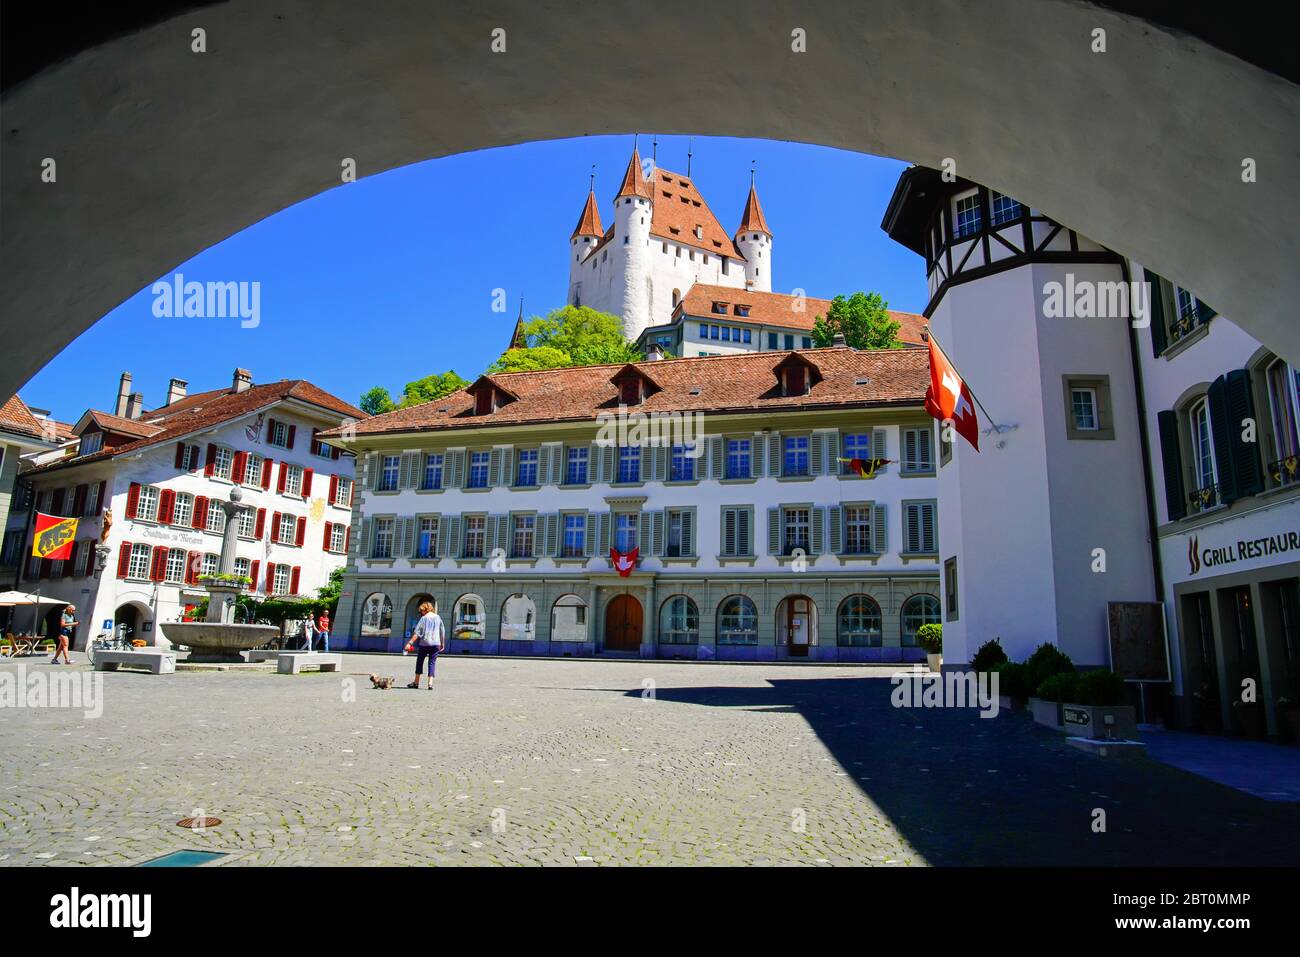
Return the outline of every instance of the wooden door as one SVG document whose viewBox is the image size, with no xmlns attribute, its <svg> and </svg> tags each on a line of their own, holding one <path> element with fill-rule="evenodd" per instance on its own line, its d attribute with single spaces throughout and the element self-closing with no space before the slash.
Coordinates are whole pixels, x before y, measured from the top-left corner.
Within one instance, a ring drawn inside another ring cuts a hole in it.
<svg viewBox="0 0 1300 957">
<path fill-rule="evenodd" d="M 786 600 L 786 623 L 788 653 L 793 657 L 807 657 L 811 630 L 811 607 L 808 599 L 797 597 Z"/>
<path fill-rule="evenodd" d="M 609 604 L 607 608 L 605 636 L 605 649 L 613 651 L 634 651 L 640 649 L 643 621 L 643 613 L 641 604 L 634 596 L 623 594 L 615 597 Z"/>
</svg>

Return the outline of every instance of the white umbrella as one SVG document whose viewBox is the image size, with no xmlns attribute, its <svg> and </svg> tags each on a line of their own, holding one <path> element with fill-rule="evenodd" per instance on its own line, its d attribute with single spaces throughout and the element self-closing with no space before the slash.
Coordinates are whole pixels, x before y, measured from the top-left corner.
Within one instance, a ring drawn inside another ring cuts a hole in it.
<svg viewBox="0 0 1300 957">
<path fill-rule="evenodd" d="M 43 595 L 37 595 L 15 591 L 0 592 L 0 607 L 7 607 L 43 604 L 65 605 L 69 603 L 61 599 Z"/>
</svg>

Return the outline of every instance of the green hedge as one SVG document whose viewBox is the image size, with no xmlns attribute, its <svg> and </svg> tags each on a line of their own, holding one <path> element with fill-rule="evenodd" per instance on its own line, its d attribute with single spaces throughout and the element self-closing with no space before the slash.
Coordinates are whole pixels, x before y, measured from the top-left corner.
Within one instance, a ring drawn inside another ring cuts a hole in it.
<svg viewBox="0 0 1300 957">
<path fill-rule="evenodd" d="M 1000 644 L 1000 638 L 995 638 L 982 644 L 974 656 L 971 663 L 973 671 L 983 672 L 992 670 L 995 665 L 1009 661 Z"/>
<path fill-rule="evenodd" d="M 921 626 L 917 632 L 918 644 L 929 654 L 942 654 L 942 625 L 937 623 L 928 623 Z"/>
</svg>

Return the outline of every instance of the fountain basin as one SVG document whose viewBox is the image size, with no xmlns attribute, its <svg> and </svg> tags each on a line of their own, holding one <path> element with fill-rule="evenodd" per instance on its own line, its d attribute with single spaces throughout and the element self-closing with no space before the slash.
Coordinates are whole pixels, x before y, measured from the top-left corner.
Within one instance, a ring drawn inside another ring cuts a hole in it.
<svg viewBox="0 0 1300 957">
<path fill-rule="evenodd" d="M 168 622 L 159 624 L 164 636 L 175 645 L 189 646 L 191 652 L 188 660 L 192 662 L 239 662 L 244 661 L 240 653 L 263 645 L 279 635 L 280 629 L 275 625 L 241 624 L 214 622 Z"/>
</svg>

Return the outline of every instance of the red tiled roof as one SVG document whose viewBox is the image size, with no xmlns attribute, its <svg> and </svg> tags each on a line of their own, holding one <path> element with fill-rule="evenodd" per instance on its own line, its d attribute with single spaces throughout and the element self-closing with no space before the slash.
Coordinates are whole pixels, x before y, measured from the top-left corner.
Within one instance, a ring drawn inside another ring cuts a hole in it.
<svg viewBox="0 0 1300 957">
<path fill-rule="evenodd" d="M 753 184 L 752 183 L 743 212 L 741 222 L 736 231 L 737 235 L 746 232 L 763 232 L 770 236 L 773 235 L 768 227 Z"/>
<path fill-rule="evenodd" d="M 0 430 L 16 434 L 29 436 L 40 439 L 44 436 L 40 421 L 33 415 L 28 407 L 19 396 L 15 395 L 5 401 L 0 407 Z"/>
<path fill-rule="evenodd" d="M 104 428 L 130 435 L 140 433 L 139 438 L 87 455 L 68 458 L 33 471 L 46 471 L 106 459 L 177 439 L 195 432 L 203 431 L 290 398 L 312 404 L 339 415 L 363 421 L 367 416 L 361 410 L 304 380 L 283 380 L 273 383 L 253 386 L 241 392 L 228 388 L 191 395 L 170 405 L 143 414 L 139 420 L 124 419 L 92 409 L 88 414 Z M 138 432 L 128 432 L 126 427 L 134 427 Z"/>
<path fill-rule="evenodd" d="M 788 352 L 765 352 L 636 363 L 632 366 L 648 375 L 661 389 L 635 408 L 641 412 L 775 412 L 834 407 L 921 405 L 929 382 L 928 354 L 920 350 L 856 350 L 840 347 L 798 353 L 817 366 L 822 378 L 807 395 L 787 397 L 780 394 L 775 369 L 792 355 Z M 493 381 L 519 398 L 487 415 L 473 415 L 473 398 L 466 389 L 435 401 L 369 418 L 356 425 L 357 436 L 595 420 L 598 414 L 618 409 L 618 391 L 609 379 L 625 365 L 601 365 L 493 375 Z M 321 434 L 324 439 L 339 438 L 338 429 Z"/>
<path fill-rule="evenodd" d="M 743 261 L 744 257 L 730 236 L 716 218 L 692 181 L 686 175 L 655 167 L 647 184 L 653 190 L 651 235 L 720 256 L 725 256 Z M 695 235 L 698 226 L 701 234 Z"/>
<path fill-rule="evenodd" d="M 828 299 L 803 297 L 801 311 L 799 297 L 781 293 L 761 292 L 716 285 L 696 283 L 687 291 L 680 305 L 682 312 L 694 318 L 719 321 L 729 319 L 780 327 L 811 330 L 816 318 L 827 313 L 833 302 Z M 921 334 L 927 327 L 927 319 L 918 314 L 888 310 L 889 316 L 900 323 L 898 339 L 907 344 L 924 344 L 925 340 Z M 714 302 L 726 303 L 728 308 L 725 316 L 712 310 Z M 737 305 L 750 307 L 747 316 L 736 315 L 735 309 Z"/>
<path fill-rule="evenodd" d="M 636 196 L 644 198 L 650 198 L 650 190 L 642 173 L 642 162 L 638 151 L 635 147 L 619 191 L 616 195 L 615 200 L 628 196 Z"/>
<path fill-rule="evenodd" d="M 572 234 L 571 239 L 581 236 L 601 236 L 603 232 L 597 203 L 593 192 L 589 192 L 580 218 Z"/>
</svg>

